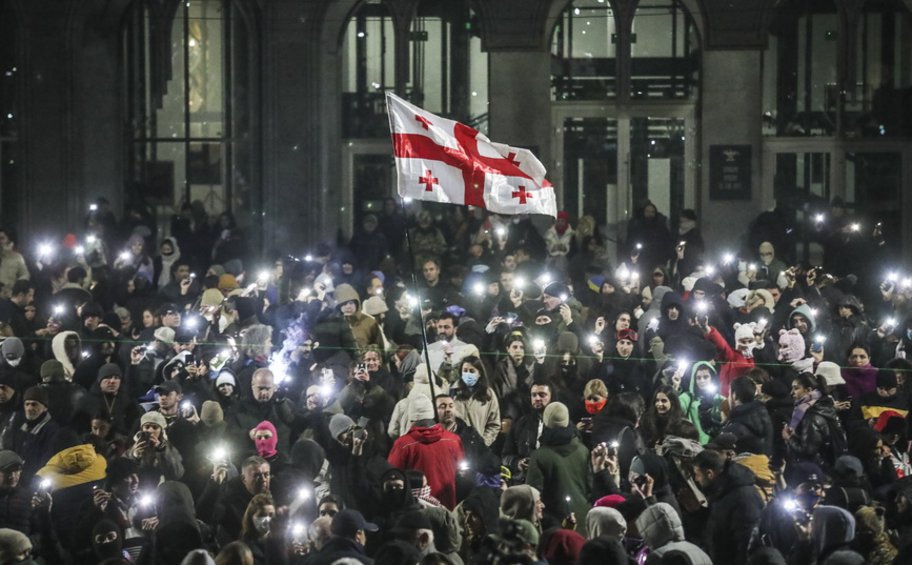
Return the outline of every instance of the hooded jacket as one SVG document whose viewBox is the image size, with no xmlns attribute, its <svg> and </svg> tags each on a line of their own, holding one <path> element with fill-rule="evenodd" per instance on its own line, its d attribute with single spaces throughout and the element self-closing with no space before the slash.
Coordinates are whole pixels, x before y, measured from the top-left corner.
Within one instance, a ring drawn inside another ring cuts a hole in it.
<svg viewBox="0 0 912 565">
<path fill-rule="evenodd" d="M 789 314 L 788 323 L 788 328 L 794 328 L 793 318 L 797 313 L 807 319 L 809 324 L 808 335 L 813 334 L 816 330 L 816 325 L 815 318 L 810 307 L 806 303 L 798 306 Z"/>
<path fill-rule="evenodd" d="M 749 469 L 737 463 L 730 463 L 725 471 L 704 491 L 710 500 L 709 516 L 704 529 L 705 545 L 710 556 L 718 563 L 745 563 L 748 555 L 748 546 L 754 526 L 759 522 L 763 509 L 763 502 L 755 487 L 755 477 Z"/>
<path fill-rule="evenodd" d="M 397 438 L 388 456 L 388 462 L 394 467 L 402 469 L 415 469 L 423 471 L 431 490 L 431 495 L 438 499 L 447 509 L 452 510 L 456 504 L 455 478 L 459 462 L 464 457 L 461 441 L 458 436 L 445 430 L 438 423 L 428 427 L 413 426 L 406 435 Z"/>
<path fill-rule="evenodd" d="M 627 531 L 627 523 L 623 515 L 617 509 L 606 507 L 594 507 L 587 512 L 586 519 L 586 527 L 587 539 L 592 539 L 603 536 L 614 541 L 623 541 Z"/>
<path fill-rule="evenodd" d="M 710 330 L 706 337 L 715 347 L 717 352 L 717 359 L 723 363 L 720 373 L 720 394 L 724 396 L 728 395 L 731 382 L 736 378 L 745 374 L 755 367 L 755 360 L 752 358 L 747 358 L 739 350 L 732 348 L 718 330 L 710 326 Z"/>
<path fill-rule="evenodd" d="M 370 345 L 376 346 L 383 350 L 384 343 L 381 330 L 375 318 L 364 313 L 361 309 L 361 300 L 357 291 L 350 284 L 339 284 L 334 291 L 334 298 L 339 306 L 349 301 L 354 301 L 357 306 L 356 312 L 348 316 L 344 316 L 359 347 L 363 349 Z"/>
<path fill-rule="evenodd" d="M 823 467 L 828 467 L 832 464 L 831 455 L 825 447 L 830 443 L 831 429 L 842 429 L 838 418 L 832 398 L 825 396 L 819 399 L 807 411 L 787 443 L 790 458 L 792 461 L 799 460 L 814 462 Z"/>
<path fill-rule="evenodd" d="M 535 517 L 535 508 L 538 501 L 541 500 L 541 495 L 539 490 L 529 485 L 515 485 L 507 488 L 501 496 L 500 503 L 500 509 L 502 514 L 507 517 L 517 520 L 526 520 L 537 525 L 539 521 Z"/>
<path fill-rule="evenodd" d="M 721 423 L 721 407 L 724 397 L 717 392 L 710 395 L 700 394 L 696 389 L 696 374 L 699 369 L 705 368 L 710 371 L 712 381 L 718 389 L 718 380 L 716 371 L 710 363 L 703 361 L 698 361 L 692 365 L 689 378 L 688 389 L 680 394 L 679 399 L 681 406 L 686 418 L 693 424 L 697 431 L 700 443 L 704 445 L 710 441 L 712 435 L 716 434 Z M 704 423 L 709 424 L 712 428 L 705 429 Z"/>
<path fill-rule="evenodd" d="M 67 380 L 72 380 L 75 373 L 75 367 L 66 355 L 65 340 L 71 336 L 76 339 L 77 347 L 81 352 L 81 340 L 77 332 L 71 331 L 63 331 L 54 336 L 52 343 L 52 351 L 54 358 L 62 364 L 64 369 L 64 374 Z"/>
<path fill-rule="evenodd" d="M 658 503 L 646 508 L 636 520 L 637 530 L 643 538 L 650 551 L 650 564 L 654 555 L 657 563 L 666 555 L 673 555 L 685 557 L 693 565 L 712 565 L 713 562 L 705 552 L 697 546 L 685 540 L 684 530 L 680 517 L 672 506 L 666 503 Z"/>
<path fill-rule="evenodd" d="M 545 513 L 555 518 L 558 523 L 571 511 L 580 518 L 586 514 L 591 505 L 592 478 L 589 466 L 589 451 L 580 441 L 573 426 L 545 428 L 541 437 L 541 446 L 531 454 L 526 481 L 528 485 L 542 492 L 542 498 L 545 505 Z M 576 526 L 577 531 L 584 533 L 586 528 L 583 520 L 579 519 Z"/>
</svg>

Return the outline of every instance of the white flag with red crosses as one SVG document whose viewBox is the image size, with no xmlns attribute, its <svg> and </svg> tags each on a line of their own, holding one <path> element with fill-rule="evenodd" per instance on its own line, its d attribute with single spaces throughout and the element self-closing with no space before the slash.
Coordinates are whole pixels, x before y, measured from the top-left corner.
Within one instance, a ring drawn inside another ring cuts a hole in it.
<svg viewBox="0 0 912 565">
<path fill-rule="evenodd" d="M 546 171 L 543 165 L 529 150 L 492 142 L 485 136 L 472 128 L 461 123 L 439 117 L 407 102 L 391 93 L 387 93 L 387 104 L 398 176 L 398 192 L 400 196 L 427 201 L 477 206 L 502 214 L 543 214 L 555 217 L 557 212 L 554 188 L 545 178 Z"/>
</svg>

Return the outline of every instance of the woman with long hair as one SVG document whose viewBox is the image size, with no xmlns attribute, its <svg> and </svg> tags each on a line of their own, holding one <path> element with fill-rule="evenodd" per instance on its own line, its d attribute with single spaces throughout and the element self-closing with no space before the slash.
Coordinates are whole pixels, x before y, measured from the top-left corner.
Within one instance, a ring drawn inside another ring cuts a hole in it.
<svg viewBox="0 0 912 565">
<path fill-rule="evenodd" d="M 250 501 L 242 518 L 240 540 L 248 546 L 253 554 L 255 565 L 263 565 L 278 562 L 273 559 L 282 553 L 274 553 L 281 549 L 281 534 L 274 524 L 276 517 L 276 507 L 272 496 L 267 494 L 257 494 Z"/>
<path fill-rule="evenodd" d="M 672 386 L 660 385 L 655 391 L 650 404 L 640 423 L 639 429 L 645 445 L 650 448 L 662 443 L 666 436 L 675 436 L 699 441 L 699 436 L 695 427 L 686 417 L 682 409 L 679 396 Z"/>
<path fill-rule="evenodd" d="M 801 373 L 792 380 L 791 395 L 794 402 L 794 407 L 789 421 L 782 431 L 782 437 L 786 444 L 788 464 L 803 461 L 813 462 L 825 468 L 830 468 L 841 453 L 835 454 L 846 446 L 845 435 L 836 412 L 834 403 L 822 378 L 809 373 Z"/>
<path fill-rule="evenodd" d="M 501 427 L 499 401 L 490 387 L 483 362 L 477 356 L 468 356 L 462 360 L 459 379 L 454 386 L 454 399 L 458 413 L 468 425 L 474 428 L 483 438 L 486 445 L 490 446 L 496 439 Z"/>
</svg>

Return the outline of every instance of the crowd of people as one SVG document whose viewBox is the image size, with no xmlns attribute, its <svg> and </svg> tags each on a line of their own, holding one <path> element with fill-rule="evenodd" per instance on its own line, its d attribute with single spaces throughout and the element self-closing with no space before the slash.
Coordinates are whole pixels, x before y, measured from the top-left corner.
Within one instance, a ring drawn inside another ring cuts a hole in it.
<svg viewBox="0 0 912 565">
<path fill-rule="evenodd" d="M 653 203 L 645 203 L 630 222 L 623 243 L 608 242 L 591 216 L 573 219 L 562 211 L 551 225 L 459 206 L 399 205 L 390 198 L 378 214 L 365 214 L 351 240 L 258 254 L 228 213 L 211 220 L 199 203 L 184 206 L 163 235 L 149 213 L 133 207 L 119 220 L 103 199 L 93 204 L 82 232 L 41 239 L 0 227 L 0 563 L 191 564 L 463 564 L 886 564 L 912 562 L 912 488 L 908 426 L 912 386 L 912 276 L 886 264 L 882 228 L 852 217 L 838 200 L 805 229 L 824 252 L 818 266 L 795 261 L 787 226 L 765 212 L 740 244 L 704 241 L 694 211 L 684 210 L 673 233 Z"/>
</svg>

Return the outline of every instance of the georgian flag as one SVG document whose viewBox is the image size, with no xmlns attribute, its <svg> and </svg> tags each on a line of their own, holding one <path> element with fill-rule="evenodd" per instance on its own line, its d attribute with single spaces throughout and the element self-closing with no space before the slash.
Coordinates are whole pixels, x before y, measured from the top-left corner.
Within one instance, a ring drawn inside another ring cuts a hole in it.
<svg viewBox="0 0 912 565">
<path fill-rule="evenodd" d="M 556 217 L 556 201 L 553 187 L 545 178 L 546 170 L 540 161 L 528 150 L 492 142 L 487 137 L 470 127 L 455 121 L 444 119 L 413 105 L 391 93 L 387 93 L 387 103 L 398 178 L 398 192 L 400 196 L 427 201 L 476 206 L 501 214 L 543 214 Z"/>
</svg>

